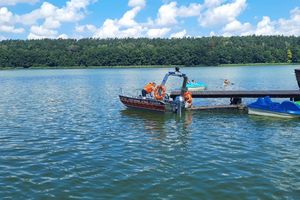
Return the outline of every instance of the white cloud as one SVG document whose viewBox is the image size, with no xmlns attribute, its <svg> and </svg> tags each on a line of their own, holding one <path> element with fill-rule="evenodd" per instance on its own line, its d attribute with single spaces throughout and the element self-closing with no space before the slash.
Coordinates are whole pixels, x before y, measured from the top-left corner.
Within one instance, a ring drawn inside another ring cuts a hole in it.
<svg viewBox="0 0 300 200">
<path fill-rule="evenodd" d="M 169 33 L 171 29 L 167 27 L 162 27 L 162 23 L 158 25 L 157 23 L 149 19 L 147 23 L 138 23 L 135 19 L 137 15 L 142 9 L 141 5 L 141 1 L 129 1 L 129 5 L 134 6 L 131 10 L 127 11 L 120 19 L 106 19 L 102 26 L 94 32 L 93 36 L 97 38 L 123 38 L 130 37 L 134 38 L 141 37 L 151 37 L 149 38 L 165 37 Z M 78 32 L 82 32 L 88 28 L 85 26 L 80 26 L 76 28 Z M 170 4 L 177 6 L 174 2 Z M 164 9 L 160 10 L 161 12 Z"/>
<path fill-rule="evenodd" d="M 118 22 L 118 23 L 120 26 L 124 26 L 131 27 L 137 25 L 137 22 L 134 20 L 136 16 L 141 9 L 140 7 L 134 7 L 133 9 L 126 12 L 123 16 Z"/>
<path fill-rule="evenodd" d="M 1 9 L 0 7 L 0 23 L 8 23 L 12 21 L 13 16 L 12 12 L 9 11 L 6 7 L 2 7 Z"/>
<path fill-rule="evenodd" d="M 144 34 L 143 34 L 147 29 L 145 27 L 139 26 L 134 26 L 136 27 L 129 28 L 121 31 L 120 33 L 120 37 L 123 38 L 129 38 L 127 37 L 134 38 L 143 37 Z"/>
<path fill-rule="evenodd" d="M 156 21 L 157 24 L 162 26 L 166 26 L 176 24 L 177 22 L 177 18 L 180 17 L 182 18 L 187 17 L 191 17 L 200 15 L 201 5 L 199 4 L 193 3 L 188 6 L 183 6 L 177 7 L 177 3 L 175 2 L 171 2 L 168 4 L 166 4 L 160 7 Z"/>
<path fill-rule="evenodd" d="M 255 33 L 257 35 L 269 35 L 276 34 L 274 25 L 276 25 L 272 22 L 271 22 L 270 18 L 268 16 L 264 16 L 262 20 L 257 24 L 257 27 Z"/>
<path fill-rule="evenodd" d="M 66 22 L 73 22 L 81 20 L 85 15 L 84 11 L 87 6 L 89 5 L 90 1 L 91 0 L 71 0 L 67 2 L 65 7 L 56 10 L 56 17 L 59 21 Z"/>
<path fill-rule="evenodd" d="M 181 17 L 190 17 L 199 16 L 200 14 L 200 12 L 202 8 L 203 7 L 199 4 L 193 3 L 188 6 L 182 6 L 178 8 L 178 16 Z"/>
<path fill-rule="evenodd" d="M 93 32 L 93 37 L 100 38 L 120 38 L 131 37 L 135 38 L 140 37 L 151 37 L 149 38 L 167 37 L 171 31 L 173 27 L 170 25 L 177 24 L 177 18 L 183 18 L 195 16 L 199 16 L 201 8 L 200 4 L 193 3 L 186 6 L 177 6 L 177 3 L 173 1 L 173 2 L 168 3 L 161 6 L 158 11 L 157 17 L 154 21 L 150 18 L 144 23 L 140 23 L 136 21 L 136 17 L 141 11 L 143 7 L 142 6 L 144 1 L 129 1 L 129 5 L 134 7 L 128 11 L 119 19 L 106 19 L 101 27 L 96 30 L 89 31 Z M 76 32 L 83 33 L 90 30 L 87 29 L 86 24 L 82 26 L 76 26 Z M 174 37 L 184 37 L 186 34 L 186 30 L 176 33 L 170 34 Z"/>
<path fill-rule="evenodd" d="M 177 32 L 170 35 L 170 38 L 182 38 L 186 36 L 187 32 L 185 29 L 183 31 Z"/>
<path fill-rule="evenodd" d="M 140 24 L 135 21 L 135 18 L 142 8 L 139 6 L 134 7 L 125 13 L 120 19 L 106 19 L 102 26 L 98 29 L 89 30 L 89 31 L 94 32 L 93 37 L 98 38 L 119 38 L 134 37 L 132 38 L 142 37 L 145 32 L 146 32 L 148 28 Z M 83 30 L 88 30 L 88 27 L 84 26 Z M 82 31 L 82 27 L 78 27 L 78 31 Z"/>
<path fill-rule="evenodd" d="M 68 39 L 69 38 L 68 35 L 64 34 L 62 34 L 58 36 L 57 39 Z"/>
<path fill-rule="evenodd" d="M 300 11 L 299 7 L 294 9 L 290 11 L 290 15 L 289 19 L 281 18 L 277 20 L 273 20 L 268 16 L 263 16 L 261 20 L 255 25 L 251 25 L 250 23 L 243 23 L 243 24 L 237 20 L 232 21 L 227 24 L 226 24 L 222 30 L 222 35 L 226 36 L 237 35 L 253 35 L 251 34 L 260 35 L 283 35 L 290 36 L 288 35 L 300 36 Z"/>
<path fill-rule="evenodd" d="M 229 23 L 224 27 L 222 31 L 223 31 L 223 36 L 241 35 L 249 35 L 253 33 L 252 31 L 252 27 L 250 23 L 246 23 L 242 24 L 242 23 L 236 20 L 233 21 Z"/>
<path fill-rule="evenodd" d="M 13 13 L 9 11 L 6 7 L 2 7 L 1 9 L 0 7 L 0 32 L 13 33 L 17 34 L 25 32 L 23 28 L 16 28 L 14 24 L 14 17 Z"/>
<path fill-rule="evenodd" d="M 120 25 L 118 20 L 107 19 L 104 23 L 103 26 L 95 31 L 93 37 L 98 38 L 124 38 L 131 37 L 133 38 L 142 37 L 143 33 L 148 29 L 146 28 L 137 24 L 131 27 L 128 27 L 124 28 Z"/>
<path fill-rule="evenodd" d="M 246 0 L 235 0 L 231 3 L 222 4 L 221 5 L 222 1 L 213 1 L 213 3 L 207 3 L 210 1 L 206 1 L 207 6 L 207 10 L 199 17 L 199 22 L 201 26 L 206 27 L 213 27 L 226 24 L 236 20 L 236 17 L 239 16 L 246 7 L 247 6 L 246 1 Z"/>
<path fill-rule="evenodd" d="M 17 15 L 16 17 L 16 21 L 24 25 L 32 25 L 37 23 L 37 20 L 45 18 L 51 15 L 45 15 L 44 11 L 45 12 L 48 12 L 50 10 L 54 10 L 57 8 L 50 3 L 44 2 L 41 7 L 41 8 L 32 11 L 32 12 L 22 15 Z M 54 11 L 53 14 L 55 13 Z M 54 9 L 51 9 L 52 8 Z"/>
<path fill-rule="evenodd" d="M 50 3 L 46 2 L 43 3 L 40 8 L 36 9 L 29 13 L 18 17 L 20 23 L 27 24 L 25 25 L 32 24 L 36 24 L 37 20 L 51 18 L 58 21 L 63 22 L 75 22 L 81 20 L 85 15 L 85 11 L 86 7 L 94 0 L 71 0 L 67 2 L 65 6 L 61 8 L 59 8 Z"/>
<path fill-rule="evenodd" d="M 162 26 L 166 25 L 170 25 L 178 23 L 177 22 L 176 18 L 177 16 L 177 3 L 175 2 L 171 2 L 171 3 L 161 6 L 158 12 L 158 16 L 156 20 L 156 22 L 157 24 Z"/>
<path fill-rule="evenodd" d="M 264 16 L 260 22 L 258 22 L 255 32 L 256 35 L 288 35 L 286 36 L 292 35 L 299 36 L 300 34 L 300 9 L 298 8 L 294 8 L 296 9 L 291 10 L 289 19 L 279 18 L 281 19 L 272 21 L 269 16 Z"/>
<path fill-rule="evenodd" d="M 163 5 L 158 9 L 156 17 L 149 17 L 146 21 L 142 22 L 138 21 L 137 17 L 146 6 L 146 0 L 128 0 L 128 5 L 130 9 L 124 13 L 122 17 L 114 19 L 107 18 L 100 27 L 92 24 L 88 24 L 80 25 L 79 23 L 88 13 L 87 9 L 90 4 L 97 0 L 66 0 L 66 4 L 60 7 L 45 1 L 41 1 L 40 7 L 26 14 L 20 15 L 15 14 L 6 7 L 1 7 L 1 5 L 14 5 L 18 3 L 35 3 L 40 0 L 0 0 L 0 33 L 8 33 L 17 34 L 24 33 L 26 28 L 28 28 L 28 39 L 55 38 L 69 38 L 69 36 L 60 32 L 61 28 L 65 23 L 70 23 L 75 25 L 74 29 L 79 37 L 88 36 L 92 36 L 98 38 L 105 38 L 148 37 L 152 38 L 163 37 L 168 37 L 181 38 L 187 36 L 188 30 L 183 26 L 186 18 L 193 18 L 199 22 L 199 27 L 194 27 L 193 29 L 199 28 L 199 35 L 201 35 L 201 27 L 206 28 L 205 32 L 210 32 L 211 35 L 221 35 L 225 36 L 240 35 L 293 35 L 300 36 L 300 8 L 295 8 L 290 11 L 290 16 L 286 18 L 272 19 L 268 16 L 264 16 L 255 25 L 248 22 L 239 21 L 238 18 L 247 7 L 247 0 L 204 0 L 204 4 L 194 3 L 182 5 L 180 1 L 172 0 L 163 0 Z"/>
<path fill-rule="evenodd" d="M 221 5 L 225 0 L 205 0 L 204 5 L 209 8 L 210 7 L 217 7 Z"/>
<path fill-rule="evenodd" d="M 144 0 L 129 0 L 128 6 L 129 5 L 131 7 L 144 7 L 146 5 L 146 1 Z"/>
<path fill-rule="evenodd" d="M 0 6 L 15 5 L 19 3 L 28 3 L 33 4 L 39 1 L 40 0 L 0 0 Z"/>
<path fill-rule="evenodd" d="M 49 17 L 50 18 L 46 18 L 43 25 L 46 29 L 56 29 L 60 27 L 61 25 L 60 21 L 57 20 L 53 18 Z"/>
<path fill-rule="evenodd" d="M 52 17 L 57 14 L 57 10 L 59 10 L 59 8 L 58 8 L 52 4 L 47 2 L 45 2 L 41 5 L 40 9 L 38 9 L 32 12 L 38 11 L 40 15 L 40 18 L 43 18 Z"/>
<path fill-rule="evenodd" d="M 171 29 L 169 28 L 156 28 L 152 29 L 149 29 L 147 33 L 147 36 L 151 38 L 156 38 L 165 37 L 165 35 L 169 32 L 170 32 Z"/>
<path fill-rule="evenodd" d="M 158 24 L 157 21 L 152 21 L 150 18 L 147 23 L 138 23 L 135 19 L 137 15 L 142 9 L 138 4 L 134 4 L 137 5 L 131 9 L 124 14 L 120 19 L 106 19 L 102 26 L 94 32 L 94 38 L 123 38 L 130 37 L 134 38 L 141 37 L 149 37 L 151 38 L 166 37 L 171 30 L 171 28 L 162 26 L 163 23 Z M 78 26 L 77 29 L 78 32 L 82 32 L 88 28 L 85 26 Z M 172 2 L 170 5 L 176 7 L 176 3 Z M 162 9 L 161 12 L 165 9 Z"/>
<path fill-rule="evenodd" d="M 81 20 L 85 16 L 86 8 L 90 3 L 94 2 L 94 0 L 68 0 L 63 8 L 59 8 L 50 3 L 46 2 L 43 3 L 40 8 L 34 10 L 30 13 L 23 15 L 17 17 L 17 21 L 25 25 L 32 25 L 30 29 L 30 33 L 28 37 L 30 39 L 37 39 L 49 37 L 50 38 L 56 38 L 58 33 L 57 29 L 61 28 L 62 23 L 73 23 Z M 38 21 L 42 20 L 42 24 L 38 25 Z"/>
<path fill-rule="evenodd" d="M 279 19 L 277 23 L 279 28 L 278 29 L 281 34 L 288 35 L 295 35 L 299 36 L 300 34 L 300 10 L 298 7 L 294 9 L 290 12 L 290 19 Z"/>
<path fill-rule="evenodd" d="M 78 25 L 75 27 L 75 31 L 79 33 L 89 32 L 94 33 L 97 31 L 97 27 L 91 24 L 86 24 L 88 25 Z"/>
<path fill-rule="evenodd" d="M 52 38 L 56 38 L 56 37 L 58 33 L 56 30 L 54 30 L 48 29 L 42 26 L 32 26 L 30 29 L 30 33 L 28 37 L 28 39 L 35 39 Z"/>
<path fill-rule="evenodd" d="M 104 23 L 102 27 L 98 30 L 96 32 L 94 35 L 94 37 L 99 38 L 116 38 L 119 32 L 119 27 L 116 22 L 116 21 L 111 19 L 107 19 Z"/>
<path fill-rule="evenodd" d="M 4 25 L 0 25 L 0 32 L 15 33 L 17 34 L 25 32 L 24 31 L 24 29 L 22 28 L 15 28 L 14 26 Z"/>
</svg>

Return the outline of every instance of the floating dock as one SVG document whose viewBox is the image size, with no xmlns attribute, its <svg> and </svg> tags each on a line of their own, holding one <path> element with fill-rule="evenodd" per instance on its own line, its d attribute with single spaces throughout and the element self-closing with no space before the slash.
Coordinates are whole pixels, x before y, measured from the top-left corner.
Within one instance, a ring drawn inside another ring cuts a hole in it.
<svg viewBox="0 0 300 200">
<path fill-rule="evenodd" d="M 268 96 L 272 98 L 288 98 L 292 101 L 300 101 L 300 89 L 299 90 L 211 90 L 195 91 L 191 92 L 193 98 L 230 98 L 230 105 L 223 105 L 201 106 L 194 106 L 187 110 L 205 110 L 228 109 L 232 109 L 245 110 L 247 109 L 246 105 L 242 104 L 242 98 L 255 98 L 264 97 Z M 295 69 L 295 73 L 297 82 L 299 87 L 300 88 L 300 69 Z M 174 99 L 181 94 L 181 91 L 172 91 L 169 96 Z"/>
<path fill-rule="evenodd" d="M 272 98 L 290 98 L 290 100 L 300 101 L 300 90 L 218 90 L 215 91 L 211 90 L 205 90 L 203 91 L 198 91 L 192 92 L 192 97 L 195 98 L 230 98 L 231 100 L 231 105 L 234 105 L 241 104 L 242 98 L 255 98 L 264 97 L 268 96 Z M 295 73 L 297 82 L 300 89 L 300 69 L 295 69 Z M 175 91 L 171 92 L 170 97 L 174 99 L 175 98 L 180 95 L 180 91 Z"/>
</svg>

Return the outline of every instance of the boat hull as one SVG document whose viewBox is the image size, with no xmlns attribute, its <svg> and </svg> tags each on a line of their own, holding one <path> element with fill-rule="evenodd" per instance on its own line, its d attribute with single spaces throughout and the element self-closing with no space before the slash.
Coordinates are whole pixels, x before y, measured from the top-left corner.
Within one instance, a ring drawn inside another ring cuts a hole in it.
<svg viewBox="0 0 300 200">
<path fill-rule="evenodd" d="M 129 108 L 140 109 L 155 111 L 164 112 L 172 111 L 172 107 L 170 103 L 153 99 L 149 98 L 144 99 L 140 97 L 134 97 L 124 96 L 120 95 L 119 97 L 121 102 L 127 107 Z"/>
<path fill-rule="evenodd" d="M 189 86 L 188 91 L 193 91 L 191 92 L 196 91 L 201 91 L 206 90 L 206 87 L 202 86 L 204 87 L 190 87 Z"/>
<path fill-rule="evenodd" d="M 197 83 L 189 83 L 185 86 L 187 87 L 189 91 L 198 91 L 205 90 L 207 89 L 207 85 L 201 82 Z"/>
<path fill-rule="evenodd" d="M 295 115 L 287 113 L 275 112 L 261 109 L 257 109 L 251 108 L 248 107 L 248 114 L 253 115 L 266 116 L 271 117 L 288 118 L 299 118 L 300 116 L 300 115 Z"/>
</svg>

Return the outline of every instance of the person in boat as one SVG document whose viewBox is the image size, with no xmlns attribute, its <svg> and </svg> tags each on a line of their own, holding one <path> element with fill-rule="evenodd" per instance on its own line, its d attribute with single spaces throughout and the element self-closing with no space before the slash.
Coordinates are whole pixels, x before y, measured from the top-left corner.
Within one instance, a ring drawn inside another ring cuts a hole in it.
<svg viewBox="0 0 300 200">
<path fill-rule="evenodd" d="M 186 91 L 184 94 L 185 106 L 187 108 L 191 108 L 192 106 L 192 93 L 190 91 Z"/>
<path fill-rule="evenodd" d="M 156 83 L 154 82 L 150 82 L 146 85 L 145 85 L 142 91 L 142 97 L 146 97 L 147 94 L 150 94 L 151 95 L 154 90 L 156 86 Z"/>
<path fill-rule="evenodd" d="M 195 84 L 196 83 L 195 80 L 190 81 L 188 78 L 187 83 L 188 84 Z"/>
</svg>

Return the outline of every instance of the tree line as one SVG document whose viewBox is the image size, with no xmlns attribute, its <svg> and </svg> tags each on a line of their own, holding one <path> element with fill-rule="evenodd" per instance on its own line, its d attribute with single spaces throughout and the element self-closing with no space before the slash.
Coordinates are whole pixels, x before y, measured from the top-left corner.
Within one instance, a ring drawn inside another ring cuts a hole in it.
<svg viewBox="0 0 300 200">
<path fill-rule="evenodd" d="M 300 63 L 300 37 L 290 36 L 236 36 L 234 37 L 213 37 L 170 39 L 153 39 L 143 38 L 135 39 L 131 38 L 121 39 L 94 39 L 90 38 L 84 39 L 59 39 L 55 40 L 51 39 L 35 40 L 8 40 L 0 41 L 0 67 L 22 67 L 26 68 L 35 67 L 53 67 L 76 66 L 88 67 L 89 66 L 126 66 L 149 65 L 172 65 L 195 66 L 203 65 L 210 66 L 215 66 L 223 64 L 270 63 Z"/>
</svg>

